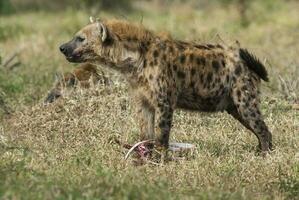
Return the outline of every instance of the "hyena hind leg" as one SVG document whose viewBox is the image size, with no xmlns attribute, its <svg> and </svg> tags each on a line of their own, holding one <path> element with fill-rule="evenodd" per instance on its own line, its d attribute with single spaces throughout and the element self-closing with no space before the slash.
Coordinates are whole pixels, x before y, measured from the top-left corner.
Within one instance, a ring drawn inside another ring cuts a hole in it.
<svg viewBox="0 0 299 200">
<path fill-rule="evenodd" d="M 248 122 L 244 120 L 238 110 L 235 105 L 233 105 L 228 108 L 227 109 L 226 111 L 237 120 L 245 127 L 256 135 L 257 138 L 258 138 L 258 134 L 257 136 L 255 133 L 254 129 L 251 128 Z M 259 139 L 258 143 L 259 142 L 258 147 L 259 151 L 261 148 L 261 144 Z"/>
<path fill-rule="evenodd" d="M 257 96 L 257 92 L 251 91 L 255 93 L 254 94 L 250 94 L 250 92 L 246 91 L 242 91 L 237 88 L 235 89 L 234 89 L 232 93 L 234 106 L 231 107 L 226 111 L 230 114 L 236 119 L 240 122 L 248 129 L 254 133 L 258 139 L 259 143 L 259 148 L 262 152 L 266 152 L 270 150 L 272 150 L 272 135 L 265 123 L 263 119 L 260 111 L 258 107 L 258 101 L 255 97 Z"/>
</svg>

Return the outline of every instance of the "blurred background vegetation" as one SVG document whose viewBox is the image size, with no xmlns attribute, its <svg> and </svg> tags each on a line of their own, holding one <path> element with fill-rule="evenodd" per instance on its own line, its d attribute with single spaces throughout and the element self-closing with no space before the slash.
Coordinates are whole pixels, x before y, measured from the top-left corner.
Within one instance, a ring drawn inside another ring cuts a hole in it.
<svg viewBox="0 0 299 200">
<path fill-rule="evenodd" d="M 24 12 L 41 10 L 52 11 L 62 10 L 70 8 L 75 9 L 88 9 L 92 8 L 103 9 L 125 9 L 130 7 L 131 0 L 0 0 L 0 10 L 1 14 L 12 14 L 18 12 Z"/>
<path fill-rule="evenodd" d="M 0 0 L 0 14 L 5 15 L 10 14 L 14 14 L 18 12 L 39 11 L 56 11 L 68 9 L 82 9 L 93 10 L 99 11 L 100 9 L 113 10 L 113 11 L 118 10 L 124 12 L 128 12 L 136 2 L 140 2 L 144 1 L 150 3 L 155 4 L 160 6 L 158 7 L 166 7 L 172 4 L 187 4 L 191 5 L 196 9 L 205 9 L 206 7 L 218 5 L 222 6 L 226 8 L 233 5 L 239 10 L 241 20 L 245 20 L 248 24 L 248 19 L 247 13 L 250 9 L 251 5 L 257 3 L 263 5 L 266 9 L 270 9 L 277 6 L 277 0 L 211 0 L 141 0 L 143 1 L 136 0 Z M 285 3 L 298 0 L 280 0 L 281 2 Z"/>
</svg>

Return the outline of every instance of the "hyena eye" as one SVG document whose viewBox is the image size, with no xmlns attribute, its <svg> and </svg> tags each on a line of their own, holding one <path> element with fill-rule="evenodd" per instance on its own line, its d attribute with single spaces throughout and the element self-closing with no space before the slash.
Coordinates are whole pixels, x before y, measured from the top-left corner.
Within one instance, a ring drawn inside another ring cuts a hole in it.
<svg viewBox="0 0 299 200">
<path fill-rule="evenodd" d="M 82 42 L 86 39 L 84 37 L 78 36 L 77 35 L 76 39 L 78 42 Z"/>
</svg>

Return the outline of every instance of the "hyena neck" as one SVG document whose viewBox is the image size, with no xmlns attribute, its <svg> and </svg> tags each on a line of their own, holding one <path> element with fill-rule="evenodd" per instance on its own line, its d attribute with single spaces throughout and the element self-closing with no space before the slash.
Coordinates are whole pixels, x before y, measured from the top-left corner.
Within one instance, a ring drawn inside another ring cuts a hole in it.
<svg viewBox="0 0 299 200">
<path fill-rule="evenodd" d="M 104 65 L 107 67 L 112 69 L 122 74 L 123 75 L 127 76 L 137 71 L 143 60 L 142 58 L 142 54 L 136 49 L 131 49 L 125 48 L 127 47 L 122 44 L 118 44 L 110 48 L 106 48 L 99 54 L 103 56 L 100 56 L 97 60 L 97 64 Z"/>
</svg>

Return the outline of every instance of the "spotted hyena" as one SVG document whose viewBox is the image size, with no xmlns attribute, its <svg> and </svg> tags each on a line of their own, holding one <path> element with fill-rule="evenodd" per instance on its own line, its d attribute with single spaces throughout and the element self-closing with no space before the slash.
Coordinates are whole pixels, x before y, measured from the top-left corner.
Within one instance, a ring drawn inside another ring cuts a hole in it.
<svg viewBox="0 0 299 200">
<path fill-rule="evenodd" d="M 100 83 L 102 84 L 109 85 L 111 82 L 105 75 L 103 71 L 98 70 L 96 65 L 91 64 L 87 63 L 83 63 L 85 64 L 82 64 L 72 72 L 68 72 L 63 74 L 56 74 L 55 76 L 55 80 L 53 88 L 50 90 L 47 96 L 44 101 L 46 103 L 51 103 L 63 96 L 65 92 L 69 90 L 78 86 L 82 88 L 89 88 L 91 83 L 96 84 Z"/>
<path fill-rule="evenodd" d="M 124 21 L 112 20 L 92 22 L 78 32 L 72 40 L 60 46 L 60 50 L 69 62 L 89 62 L 106 66 L 115 69 L 126 77 L 133 92 L 138 110 L 142 139 L 154 138 L 157 145 L 167 148 L 174 110 L 177 108 L 195 111 L 213 112 L 220 111 L 226 111 L 255 134 L 258 139 L 260 150 L 266 152 L 272 148 L 272 136 L 262 117 L 259 107 L 259 87 L 261 80 L 268 81 L 268 77 L 265 67 L 256 57 L 245 49 L 237 47 L 230 47 L 222 45 L 200 44 L 176 40 L 169 37 L 164 38 L 157 36 L 152 32 L 139 25 Z"/>
</svg>

